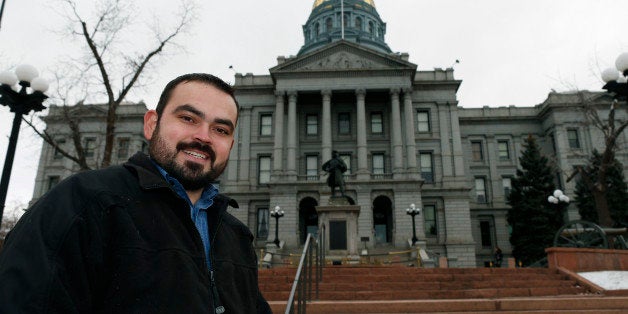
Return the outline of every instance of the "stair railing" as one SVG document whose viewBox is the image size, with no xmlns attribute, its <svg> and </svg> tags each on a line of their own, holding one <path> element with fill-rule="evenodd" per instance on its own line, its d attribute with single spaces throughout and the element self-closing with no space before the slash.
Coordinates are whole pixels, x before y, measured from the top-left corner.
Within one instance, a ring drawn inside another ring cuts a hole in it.
<svg viewBox="0 0 628 314">
<path fill-rule="evenodd" d="M 296 313 L 306 313 L 306 303 L 312 299 L 312 285 L 315 280 L 316 287 L 316 297 L 318 300 L 319 290 L 319 282 L 322 278 L 322 270 L 320 241 L 316 241 L 312 234 L 308 234 L 303 250 L 286 307 L 285 314 L 289 314 L 294 313 L 296 301 Z M 317 261 L 313 262 L 315 252 Z"/>
</svg>

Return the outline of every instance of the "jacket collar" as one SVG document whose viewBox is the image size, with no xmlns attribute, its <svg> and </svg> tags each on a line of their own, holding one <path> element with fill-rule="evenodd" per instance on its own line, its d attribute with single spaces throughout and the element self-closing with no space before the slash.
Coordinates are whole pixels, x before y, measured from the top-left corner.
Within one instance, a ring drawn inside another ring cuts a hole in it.
<svg viewBox="0 0 628 314">
<path fill-rule="evenodd" d="M 124 166 L 138 177 L 139 184 L 142 189 L 171 188 L 168 182 L 163 177 L 147 155 L 141 152 L 138 152 L 129 159 L 124 165 Z M 214 201 L 216 205 L 225 202 L 230 206 L 234 208 L 239 208 L 238 202 L 222 194 L 219 194 L 215 197 Z"/>
</svg>

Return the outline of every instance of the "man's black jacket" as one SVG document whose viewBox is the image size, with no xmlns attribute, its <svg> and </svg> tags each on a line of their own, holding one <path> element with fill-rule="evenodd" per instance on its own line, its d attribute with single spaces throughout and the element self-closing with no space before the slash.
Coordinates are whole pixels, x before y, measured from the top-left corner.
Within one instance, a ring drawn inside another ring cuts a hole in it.
<svg viewBox="0 0 628 314">
<path fill-rule="evenodd" d="M 9 235 L 0 256 L 0 313 L 215 313 L 216 305 L 223 305 L 226 313 L 263 313 L 271 311 L 258 290 L 256 258 L 249 229 L 226 211 L 227 206 L 238 207 L 236 202 L 222 195 L 217 196 L 208 211 L 208 219 L 211 243 L 211 263 L 219 297 L 214 296 L 201 239 L 190 216 L 189 206 L 170 187 L 144 154 L 136 154 L 125 165 L 77 174 L 60 183 L 27 211 Z"/>
</svg>

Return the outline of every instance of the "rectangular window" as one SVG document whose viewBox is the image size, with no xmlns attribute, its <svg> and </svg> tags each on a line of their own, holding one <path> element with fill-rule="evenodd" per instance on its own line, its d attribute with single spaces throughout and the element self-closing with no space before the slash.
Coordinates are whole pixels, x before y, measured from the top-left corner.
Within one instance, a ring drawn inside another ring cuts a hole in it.
<svg viewBox="0 0 628 314">
<path fill-rule="evenodd" d="M 319 167 L 318 156 L 316 155 L 307 155 L 306 158 L 306 173 L 307 179 L 305 180 L 312 181 L 317 181 L 318 179 Z"/>
<path fill-rule="evenodd" d="M 417 112 L 417 131 L 420 132 L 429 132 L 430 130 L 430 126 L 429 111 L 427 110 L 420 110 L 418 111 Z"/>
<path fill-rule="evenodd" d="M 487 201 L 486 190 L 485 179 L 483 178 L 475 178 L 475 183 L 476 197 L 477 203 L 486 203 Z"/>
<path fill-rule="evenodd" d="M 436 236 L 437 234 L 436 208 L 436 206 L 434 205 L 425 205 L 424 208 L 424 212 L 425 232 L 427 236 Z"/>
<path fill-rule="evenodd" d="M 261 207 L 263 208 L 258 208 L 257 213 L 257 239 L 260 240 L 265 240 L 268 238 L 269 230 L 269 209 L 266 207 Z"/>
<path fill-rule="evenodd" d="M 480 141 L 472 141 L 471 143 L 472 153 L 472 157 L 473 161 L 483 161 L 483 155 L 482 142 Z"/>
<path fill-rule="evenodd" d="M 580 148 L 580 144 L 579 137 L 577 129 L 571 129 L 567 130 L 569 145 L 570 148 L 574 149 L 578 149 Z"/>
<path fill-rule="evenodd" d="M 487 220 L 481 220 L 480 223 L 481 243 L 483 248 L 491 248 L 493 247 L 492 234 L 491 226 L 491 222 Z"/>
<path fill-rule="evenodd" d="M 347 135 L 351 133 L 351 129 L 350 114 L 348 113 L 339 113 L 338 116 L 338 133 L 341 135 Z"/>
<path fill-rule="evenodd" d="M 309 135 L 317 135 L 318 133 L 318 116 L 314 114 L 308 114 L 306 117 L 306 134 Z"/>
<path fill-rule="evenodd" d="M 83 145 L 84 153 L 86 158 L 90 158 L 94 157 L 96 145 L 96 139 L 92 137 L 89 137 L 84 139 L 84 147 Z"/>
<path fill-rule="evenodd" d="M 420 155 L 420 163 L 421 175 L 425 182 L 426 183 L 434 183 L 434 174 L 432 153 L 425 152 L 421 152 Z"/>
<path fill-rule="evenodd" d="M 385 174 L 384 154 L 380 153 L 374 153 L 372 156 L 372 173 L 375 174 Z"/>
<path fill-rule="evenodd" d="M 347 171 L 343 174 L 347 175 L 352 173 L 351 170 L 351 154 L 347 154 L 346 153 L 342 154 L 339 154 L 339 156 L 345 163 L 347 167 Z"/>
<path fill-rule="evenodd" d="M 57 160 L 63 158 L 63 155 L 62 155 L 60 150 L 56 148 L 55 148 L 54 152 L 53 159 Z M 57 141 L 56 139 L 57 146 L 62 148 L 65 144 L 66 140 L 64 139 L 58 139 Z"/>
<path fill-rule="evenodd" d="M 58 184 L 60 180 L 60 176 L 49 176 L 48 179 L 47 186 L 47 190 L 45 191 L 50 191 L 54 186 Z"/>
<path fill-rule="evenodd" d="M 502 179 L 502 183 L 504 191 L 504 195 L 507 196 L 509 195 L 512 187 L 511 182 L 511 178 L 509 177 L 505 177 L 503 178 Z"/>
<path fill-rule="evenodd" d="M 269 156 L 260 156 L 258 161 L 259 165 L 258 170 L 258 180 L 259 184 L 265 184 L 270 182 L 271 174 L 271 157 Z"/>
<path fill-rule="evenodd" d="M 272 135 L 272 114 L 261 114 L 260 117 L 260 127 L 259 134 L 262 136 L 268 136 Z"/>
<path fill-rule="evenodd" d="M 381 112 L 373 112 L 375 113 L 371 113 L 371 133 L 376 134 L 382 134 L 383 132 L 383 116 Z"/>
<path fill-rule="evenodd" d="M 505 140 L 503 141 L 498 141 L 498 154 L 499 160 L 503 161 L 508 160 L 510 159 L 509 146 L 509 142 Z"/>
<path fill-rule="evenodd" d="M 130 140 L 129 138 L 119 138 L 118 141 L 117 156 L 119 159 L 123 159 L 127 158 L 129 154 Z"/>
</svg>

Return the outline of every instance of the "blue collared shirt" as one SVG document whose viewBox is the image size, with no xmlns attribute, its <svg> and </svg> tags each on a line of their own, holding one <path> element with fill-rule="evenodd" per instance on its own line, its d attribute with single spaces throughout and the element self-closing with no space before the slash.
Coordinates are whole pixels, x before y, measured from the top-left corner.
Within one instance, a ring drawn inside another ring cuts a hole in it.
<svg viewBox="0 0 628 314">
<path fill-rule="evenodd" d="M 214 185 L 210 185 L 204 189 L 201 196 L 197 202 L 194 205 L 189 198 L 186 191 L 179 181 L 175 178 L 170 176 L 165 170 L 153 161 L 154 164 L 162 175 L 178 195 L 186 201 L 190 208 L 191 219 L 192 219 L 199 233 L 203 243 L 205 252 L 206 262 L 209 270 L 211 268 L 211 264 L 209 252 L 210 252 L 210 237 L 207 216 L 207 210 L 213 203 L 214 197 L 218 194 L 218 190 Z"/>
</svg>

